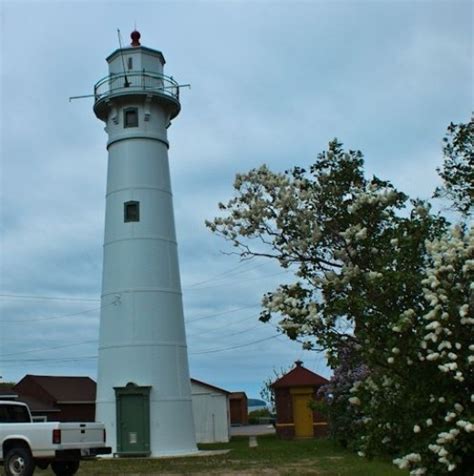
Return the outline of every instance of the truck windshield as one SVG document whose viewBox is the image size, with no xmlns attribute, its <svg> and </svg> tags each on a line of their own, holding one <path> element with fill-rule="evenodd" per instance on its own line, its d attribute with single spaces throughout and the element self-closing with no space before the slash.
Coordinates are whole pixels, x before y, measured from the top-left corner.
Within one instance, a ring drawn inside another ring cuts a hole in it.
<svg viewBox="0 0 474 476">
<path fill-rule="evenodd" d="M 30 417 L 27 408 L 21 405 L 0 405 L 0 423 L 30 423 Z"/>
</svg>

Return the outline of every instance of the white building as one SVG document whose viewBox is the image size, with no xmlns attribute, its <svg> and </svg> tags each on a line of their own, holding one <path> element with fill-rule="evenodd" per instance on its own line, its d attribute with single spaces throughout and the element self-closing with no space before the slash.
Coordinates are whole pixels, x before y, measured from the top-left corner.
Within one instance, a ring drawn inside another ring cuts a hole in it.
<svg viewBox="0 0 474 476">
<path fill-rule="evenodd" d="M 104 122 L 107 135 L 108 164 L 98 368 L 96 420 L 106 423 L 107 442 L 118 456 L 170 456 L 197 453 L 192 405 L 186 341 L 168 156 L 167 129 L 180 110 L 179 87 L 175 80 L 163 74 L 164 58 L 162 52 L 140 45 L 140 33 L 133 31 L 131 46 L 116 50 L 108 56 L 109 74 L 95 85 L 94 113 Z"/>
<path fill-rule="evenodd" d="M 230 392 L 197 380 L 191 378 L 192 400 L 197 443 L 213 443 L 228 442 L 230 438 L 230 420 L 229 397 Z"/>
</svg>

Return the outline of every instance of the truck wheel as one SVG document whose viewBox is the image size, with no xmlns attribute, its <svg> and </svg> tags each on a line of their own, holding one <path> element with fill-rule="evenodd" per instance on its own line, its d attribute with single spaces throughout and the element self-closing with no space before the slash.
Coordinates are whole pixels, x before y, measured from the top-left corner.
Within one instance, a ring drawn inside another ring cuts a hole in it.
<svg viewBox="0 0 474 476">
<path fill-rule="evenodd" d="M 51 468 L 56 476 L 71 476 L 75 474 L 79 469 L 80 461 L 59 461 L 51 463 Z"/>
<path fill-rule="evenodd" d="M 35 464 L 33 458 L 29 449 L 23 446 L 13 448 L 8 451 L 5 458 L 4 465 L 6 476 L 30 476 L 34 474 Z"/>
</svg>

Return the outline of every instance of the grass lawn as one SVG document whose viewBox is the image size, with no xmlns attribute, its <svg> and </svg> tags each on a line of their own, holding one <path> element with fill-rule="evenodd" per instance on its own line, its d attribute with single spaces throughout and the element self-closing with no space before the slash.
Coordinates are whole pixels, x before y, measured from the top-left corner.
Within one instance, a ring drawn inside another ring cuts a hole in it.
<svg viewBox="0 0 474 476">
<path fill-rule="evenodd" d="M 405 476 L 409 473 L 397 469 L 388 461 L 375 460 L 369 461 L 341 448 L 333 442 L 327 439 L 283 441 L 272 435 L 258 436 L 258 448 L 248 448 L 248 437 L 234 437 L 230 443 L 226 444 L 198 445 L 203 450 L 232 449 L 229 453 L 222 455 L 165 459 L 122 459 L 82 462 L 78 475 L 136 475 L 140 474 L 155 475 L 180 475 L 197 474 L 203 475 L 288 476 L 321 475 L 328 476 Z M 43 476 L 53 474 L 50 469 L 43 471 L 38 470 L 34 473 Z"/>
</svg>

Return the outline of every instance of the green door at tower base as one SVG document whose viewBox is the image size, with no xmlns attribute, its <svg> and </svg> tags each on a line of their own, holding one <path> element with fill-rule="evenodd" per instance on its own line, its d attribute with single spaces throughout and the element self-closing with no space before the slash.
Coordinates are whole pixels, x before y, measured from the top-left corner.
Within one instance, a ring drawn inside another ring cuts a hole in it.
<svg viewBox="0 0 474 476">
<path fill-rule="evenodd" d="M 125 387 L 115 387 L 116 398 L 117 418 L 117 456 L 148 456 L 150 453 L 150 434 L 149 411 L 149 399 L 150 387 L 140 387 L 130 383 Z"/>
</svg>

